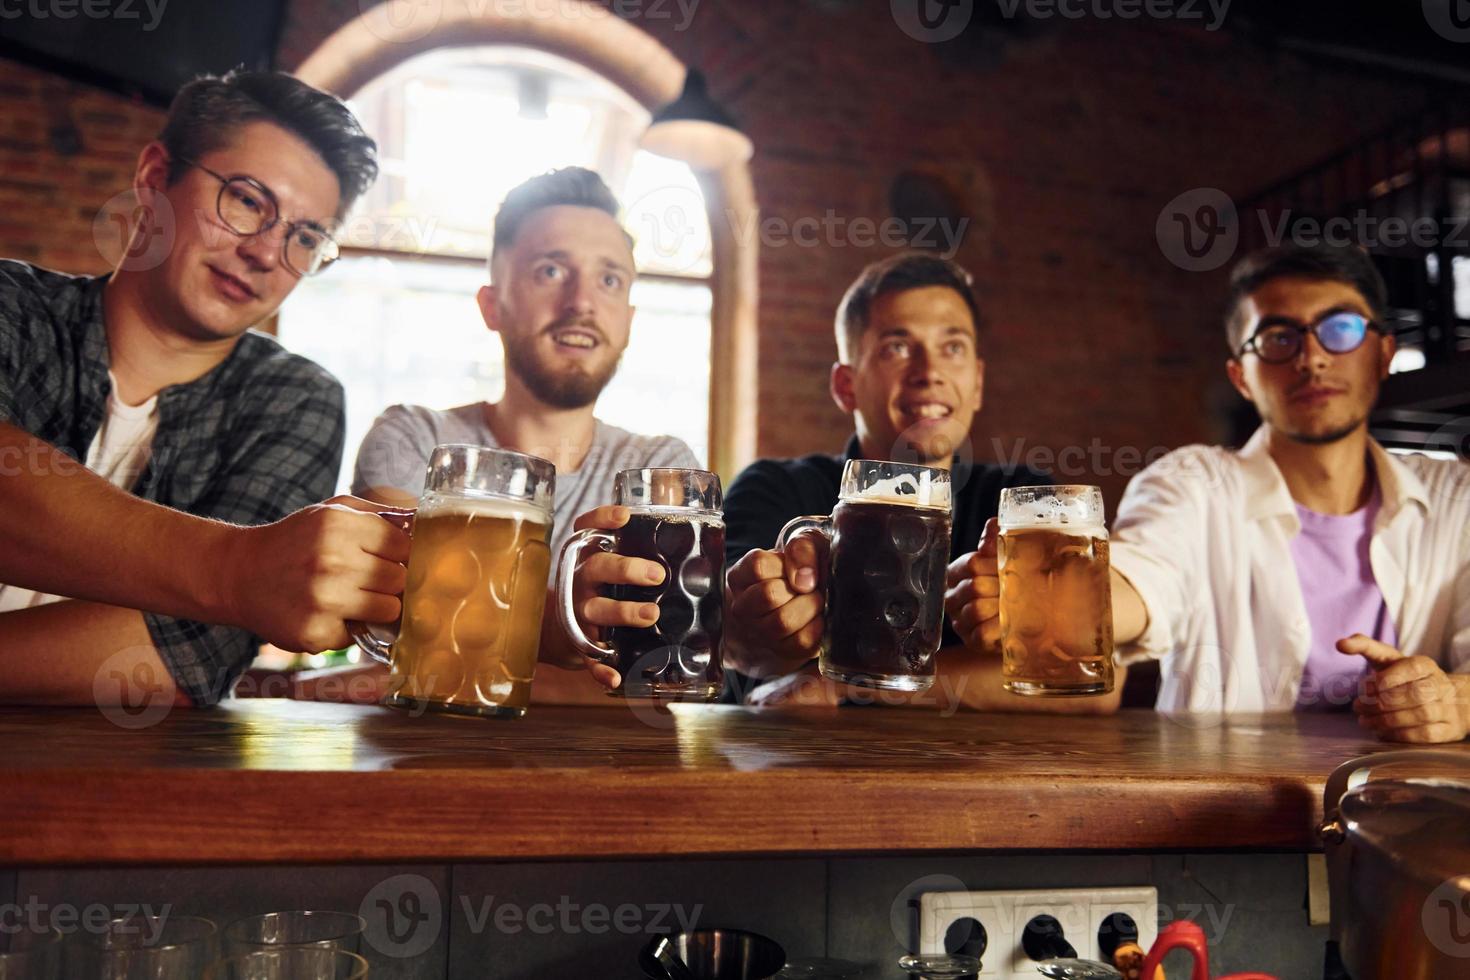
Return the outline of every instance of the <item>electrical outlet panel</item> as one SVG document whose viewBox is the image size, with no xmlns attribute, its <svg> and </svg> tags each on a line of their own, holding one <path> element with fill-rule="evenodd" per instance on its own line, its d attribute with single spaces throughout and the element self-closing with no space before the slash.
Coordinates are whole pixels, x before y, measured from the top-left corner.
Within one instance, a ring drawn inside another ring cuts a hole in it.
<svg viewBox="0 0 1470 980">
<path fill-rule="evenodd" d="M 919 950 L 923 953 L 943 953 L 947 931 L 957 921 L 972 917 L 984 928 L 987 941 L 979 977 L 989 980 L 1032 980 L 1039 975 L 1035 964 L 1022 949 L 1022 932 L 1035 915 L 1050 915 L 1060 923 L 1064 937 L 1083 959 L 1105 960 L 1099 948 L 1099 932 L 1109 916 L 1119 912 L 1131 917 L 1139 933 L 1138 944 L 1147 951 L 1157 937 L 1158 897 L 1154 887 L 1129 887 L 979 892 L 931 892 L 920 895 Z"/>
</svg>

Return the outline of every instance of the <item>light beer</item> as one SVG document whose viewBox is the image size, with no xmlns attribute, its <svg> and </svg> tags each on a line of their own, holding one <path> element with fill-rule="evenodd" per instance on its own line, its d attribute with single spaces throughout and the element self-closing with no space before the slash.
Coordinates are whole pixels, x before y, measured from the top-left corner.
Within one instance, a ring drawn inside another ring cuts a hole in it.
<svg viewBox="0 0 1470 980">
<path fill-rule="evenodd" d="M 548 518 L 544 510 L 516 500 L 425 497 L 415 516 L 401 631 L 394 645 L 389 703 L 477 714 L 522 715 L 528 703 L 537 654 L 550 563 Z"/>
<path fill-rule="evenodd" d="M 1108 538 L 1104 527 L 1042 525 L 1003 528 L 998 540 L 998 567 L 1000 578 L 1000 616 L 1004 687 L 1017 694 L 1085 695 L 1106 693 L 1113 688 L 1113 646 Z"/>
</svg>

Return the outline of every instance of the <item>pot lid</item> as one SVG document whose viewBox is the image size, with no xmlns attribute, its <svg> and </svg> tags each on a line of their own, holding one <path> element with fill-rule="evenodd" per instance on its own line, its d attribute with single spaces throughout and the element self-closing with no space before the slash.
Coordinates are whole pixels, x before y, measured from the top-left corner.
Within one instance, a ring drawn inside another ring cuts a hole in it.
<svg viewBox="0 0 1470 980">
<path fill-rule="evenodd" d="M 1470 896 L 1470 779 L 1432 776 L 1421 778 L 1375 780 L 1351 790 L 1342 798 L 1340 815 L 1348 836 L 1389 859 L 1400 871 L 1425 885 L 1427 890 L 1445 888 L 1447 892 Z"/>
</svg>

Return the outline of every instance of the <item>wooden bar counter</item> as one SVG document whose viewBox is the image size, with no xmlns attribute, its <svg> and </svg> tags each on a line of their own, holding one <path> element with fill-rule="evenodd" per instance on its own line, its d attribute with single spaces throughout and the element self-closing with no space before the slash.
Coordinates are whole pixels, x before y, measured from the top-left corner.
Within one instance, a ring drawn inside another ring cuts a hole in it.
<svg viewBox="0 0 1470 980">
<path fill-rule="evenodd" d="M 407 714 L 387 708 L 244 698 L 213 710 L 173 709 L 158 719 L 81 709 L 1 710 L 0 866 L 567 859 L 660 856 L 811 855 L 1058 849 L 1080 851 L 1315 849 L 1323 782 L 1338 762 L 1389 747 L 1370 739 L 1350 716 L 1172 717 L 1130 710 L 1113 717 L 982 715 L 876 708 L 767 711 L 695 704 L 663 709 L 533 707 L 525 719 L 509 722 Z M 331 834 L 293 832 L 316 827 L 336 828 Z"/>
</svg>

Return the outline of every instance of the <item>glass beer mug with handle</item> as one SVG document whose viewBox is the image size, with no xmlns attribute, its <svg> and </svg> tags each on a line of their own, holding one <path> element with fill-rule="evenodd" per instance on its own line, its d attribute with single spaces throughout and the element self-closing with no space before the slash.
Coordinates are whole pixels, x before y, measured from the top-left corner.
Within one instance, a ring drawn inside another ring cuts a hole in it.
<svg viewBox="0 0 1470 980">
<path fill-rule="evenodd" d="M 560 561 L 557 607 L 561 622 L 574 644 L 583 654 L 618 670 L 623 680 L 609 695 L 680 700 L 714 700 L 722 688 L 721 642 L 723 621 L 725 526 L 722 515 L 722 490 L 718 475 L 701 469 L 645 468 L 620 471 L 614 479 L 614 503 L 630 508 L 629 522 L 618 530 L 585 529 L 574 534 L 565 544 Z M 657 603 L 660 616 L 651 628 L 614 627 L 607 630 L 607 645 L 592 642 L 578 622 L 575 615 L 574 574 L 587 547 L 660 563 L 666 577 L 656 586 L 615 585 L 608 594 L 613 600 Z"/>
<path fill-rule="evenodd" d="M 1114 680 L 1109 548 L 1101 489 L 1094 486 L 1040 486 L 1004 488 L 999 501 L 997 564 L 1000 582 L 999 609 L 1003 663 L 1003 686 L 1015 694 L 1048 696 L 1099 695 L 1111 692 Z"/>
<path fill-rule="evenodd" d="M 820 672 L 830 679 L 866 687 L 915 692 L 928 690 L 936 676 L 933 658 L 942 640 L 945 577 L 951 542 L 951 488 L 949 471 L 904 463 L 850 459 L 843 472 L 838 503 L 830 517 L 801 517 L 788 522 L 778 537 L 777 548 L 784 550 L 794 534 L 813 529 L 829 539 L 824 636 L 819 661 Z"/>
<path fill-rule="evenodd" d="M 464 445 L 440 445 L 431 453 L 423 493 L 411 523 L 412 542 L 399 627 L 354 625 L 353 638 L 365 652 L 392 667 L 387 704 L 459 714 L 498 717 L 521 717 L 527 706 L 537 655 L 549 572 L 555 466 L 544 459 L 504 450 Z"/>
</svg>

